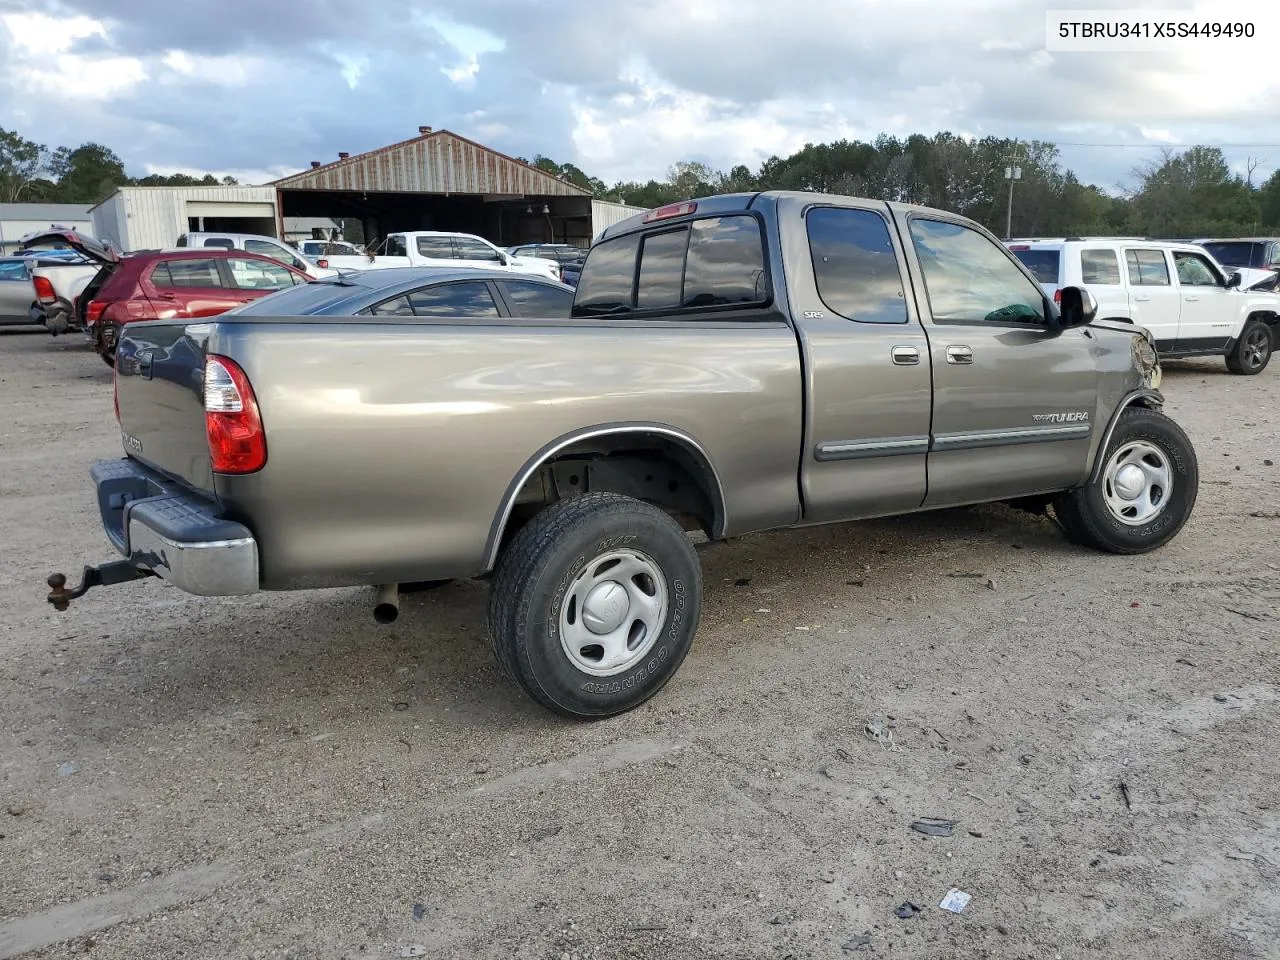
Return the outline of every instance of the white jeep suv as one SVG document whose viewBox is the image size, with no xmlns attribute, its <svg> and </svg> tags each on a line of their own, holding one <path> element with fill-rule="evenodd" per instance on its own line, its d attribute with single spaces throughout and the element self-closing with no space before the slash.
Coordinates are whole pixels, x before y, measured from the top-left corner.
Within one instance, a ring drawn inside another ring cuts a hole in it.
<svg viewBox="0 0 1280 960">
<path fill-rule="evenodd" d="M 1097 318 L 1139 324 L 1151 333 L 1161 358 L 1174 358 L 1223 355 L 1231 373 L 1257 375 L 1268 365 L 1280 321 L 1280 294 L 1241 290 L 1240 276 L 1223 268 L 1199 245 L 1132 238 L 1073 238 L 1008 240 L 1007 247 L 1031 270 L 1047 293 L 1058 301 L 1060 288 L 1073 285 L 1087 288 L 1098 303 Z"/>
</svg>

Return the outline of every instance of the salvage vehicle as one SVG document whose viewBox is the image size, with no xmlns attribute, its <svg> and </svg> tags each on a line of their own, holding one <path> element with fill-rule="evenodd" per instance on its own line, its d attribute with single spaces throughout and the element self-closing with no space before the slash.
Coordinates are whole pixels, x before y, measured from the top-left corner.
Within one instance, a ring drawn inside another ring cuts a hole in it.
<svg viewBox="0 0 1280 960">
<path fill-rule="evenodd" d="M 477 235 L 431 231 L 409 231 L 389 234 L 362 256 L 325 256 L 325 261 L 330 268 L 365 270 L 378 268 L 411 267 L 479 268 L 545 276 L 560 281 L 560 265 L 556 260 L 512 255 Z"/>
<path fill-rule="evenodd" d="M 1193 243 L 1206 249 L 1215 261 L 1229 268 L 1248 268 L 1269 270 L 1273 272 L 1280 271 L 1280 238 L 1231 238 L 1213 239 L 1209 238 L 1197 239 Z"/>
<path fill-rule="evenodd" d="M 62 241 L 94 263 L 94 275 L 77 298 L 73 323 L 83 329 L 104 361 L 114 366 L 120 333 L 126 324 L 154 319 L 183 320 L 213 316 L 282 289 L 310 282 L 309 276 L 272 258 L 246 251 L 217 248 L 190 250 L 144 251 L 124 255 L 70 230 L 58 235 Z"/>
<path fill-rule="evenodd" d="M 999 501 L 1053 517 L 1069 539 L 1097 550 L 1139 555 L 1169 542 L 1191 515 L 1199 486 L 1196 452 L 1184 432 L 1161 411 L 1160 370 L 1151 337 L 1137 325 L 1099 320 L 1088 291 L 1068 286 L 1057 305 L 995 236 L 968 219 L 933 209 L 829 195 L 771 192 L 719 196 L 665 206 L 608 227 L 588 256 L 569 318 L 298 316 L 248 309 L 197 322 L 132 323 L 122 332 L 116 368 L 116 406 L 125 457 L 96 463 L 91 470 L 104 530 L 122 559 L 87 568 L 74 588 L 60 572 L 49 577 L 49 601 L 60 610 L 92 588 L 157 575 L 194 595 L 221 596 L 363 584 L 376 587 L 375 619 L 395 618 L 399 583 L 490 576 L 489 634 L 498 663 L 535 702 L 565 716 L 591 718 L 629 711 L 661 689 L 686 657 L 698 626 L 704 588 L 691 531 L 715 540 L 763 531 Z"/>
<path fill-rule="evenodd" d="M 476 269 L 395 268 L 375 271 L 345 272 L 341 277 L 319 281 L 281 291 L 227 312 L 239 316 L 341 316 L 491 318 L 568 318 L 572 308 L 574 289 L 552 280 L 535 276 L 512 276 Z"/>
<path fill-rule="evenodd" d="M 1065 239 L 1059 240 L 1010 241 L 1008 246 L 1032 271 L 1049 295 L 1056 297 L 1065 285 L 1083 286 L 1097 299 L 1100 318 L 1138 323 L 1153 335 L 1160 357 L 1172 358 L 1223 356 L 1230 373 L 1255 376 L 1268 366 L 1280 322 L 1280 297 L 1264 290 L 1243 289 L 1241 273 L 1227 271 L 1199 245 L 1123 238 Z"/>
<path fill-rule="evenodd" d="M 76 328 L 75 304 L 84 289 L 96 274 L 100 264 L 80 251 L 65 245 L 63 238 L 69 230 L 61 229 L 54 232 L 34 232 L 22 238 L 23 245 L 17 254 L 29 262 L 29 284 L 34 295 L 25 323 L 42 323 L 54 337 Z"/>
<path fill-rule="evenodd" d="M 0 261 L 0 326 L 28 325 L 42 322 L 42 314 L 33 289 L 31 274 L 31 259 L 23 257 L 2 257 Z"/>
</svg>

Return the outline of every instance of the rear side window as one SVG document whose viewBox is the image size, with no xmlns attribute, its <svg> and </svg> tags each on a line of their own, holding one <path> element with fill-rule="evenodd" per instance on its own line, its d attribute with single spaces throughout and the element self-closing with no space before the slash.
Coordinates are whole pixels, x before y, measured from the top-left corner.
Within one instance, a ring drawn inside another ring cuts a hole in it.
<svg viewBox="0 0 1280 960">
<path fill-rule="evenodd" d="M 1121 281 L 1118 257 L 1114 250 L 1106 249 L 1085 249 L 1080 251 L 1082 278 L 1083 284 L 1119 285 Z"/>
<path fill-rule="evenodd" d="M 429 317 L 499 317 L 499 311 L 485 282 L 472 281 L 443 284 L 420 289 L 409 294 L 408 299 L 415 315 Z"/>
<path fill-rule="evenodd" d="M 1129 280 L 1132 285 L 1153 286 L 1170 286 L 1170 278 L 1166 260 L 1162 250 L 1127 250 L 1126 257 Z"/>
<path fill-rule="evenodd" d="M 898 261 L 885 220 L 873 211 L 827 207 L 811 209 L 805 218 L 816 284 L 820 298 L 829 309 L 847 319 L 868 323 L 907 323 L 908 316 Z"/>
<path fill-rule="evenodd" d="M 221 288 L 223 285 L 216 261 L 211 259 L 182 259 L 165 261 L 157 264 L 152 273 L 152 281 L 155 286 L 165 288 Z"/>
<path fill-rule="evenodd" d="M 1056 250 L 1030 249 L 1014 249 L 1010 251 L 1030 270 L 1037 281 L 1043 284 L 1054 285 L 1059 284 L 1060 270 L 1060 252 Z"/>
<path fill-rule="evenodd" d="M 417 237 L 416 242 L 417 253 L 422 257 L 432 259 L 454 259 L 453 245 L 450 239 L 446 237 Z"/>
<path fill-rule="evenodd" d="M 234 241 L 228 238 L 206 238 L 201 246 L 208 248 L 234 249 Z"/>
<path fill-rule="evenodd" d="M 363 312 L 376 316 L 395 317 L 411 317 L 416 316 L 405 295 L 376 305 Z"/>
<path fill-rule="evenodd" d="M 765 273 L 763 241 L 758 221 L 748 214 L 699 219 L 687 227 L 649 234 L 641 238 L 634 235 L 603 242 L 592 249 L 581 274 L 573 309 L 574 316 L 599 316 L 639 310 L 697 309 L 711 306 L 761 304 L 768 302 L 769 292 Z"/>
<path fill-rule="evenodd" d="M 569 316 L 573 300 L 573 292 L 546 284 L 523 281 L 502 281 L 498 284 L 511 309 L 513 316 L 519 318 L 564 318 Z"/>
</svg>

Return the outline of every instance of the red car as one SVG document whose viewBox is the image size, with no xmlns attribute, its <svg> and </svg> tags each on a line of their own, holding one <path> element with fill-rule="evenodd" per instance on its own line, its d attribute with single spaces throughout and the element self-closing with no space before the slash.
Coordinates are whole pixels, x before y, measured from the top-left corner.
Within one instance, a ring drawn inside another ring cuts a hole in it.
<svg viewBox="0 0 1280 960">
<path fill-rule="evenodd" d="M 309 276 L 266 256 L 234 249 L 210 248 L 149 251 L 121 255 L 94 240 L 72 232 L 59 232 L 40 239 L 59 240 L 103 266 L 76 300 L 77 318 L 102 358 L 112 366 L 120 329 L 127 322 L 158 319 L 211 317 L 276 291 L 309 282 Z"/>
</svg>

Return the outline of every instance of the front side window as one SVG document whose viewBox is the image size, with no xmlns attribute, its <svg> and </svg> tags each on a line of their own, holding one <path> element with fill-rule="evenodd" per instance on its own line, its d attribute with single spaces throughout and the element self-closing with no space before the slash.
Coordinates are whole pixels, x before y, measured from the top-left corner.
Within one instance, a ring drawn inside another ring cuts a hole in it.
<svg viewBox="0 0 1280 960">
<path fill-rule="evenodd" d="M 290 251 L 278 244 L 264 240 L 246 239 L 243 244 L 246 251 L 266 256 L 299 269 L 305 269 L 305 265 Z"/>
<path fill-rule="evenodd" d="M 404 237 L 399 235 L 386 237 L 384 252 L 386 256 L 407 257 L 408 253 Z"/>
<path fill-rule="evenodd" d="M 880 215 L 867 210 L 828 207 L 811 209 L 805 218 L 815 279 L 820 299 L 832 311 L 847 319 L 868 323 L 907 323 L 908 316 L 899 264 L 886 223 Z"/>
<path fill-rule="evenodd" d="M 1044 294 L 1040 287 L 1018 269 L 1004 248 L 970 227 L 943 221 L 914 218 L 910 221 L 910 232 L 916 254 L 920 262 L 931 312 L 935 322 L 982 321 L 997 323 L 1044 323 L 1046 318 Z"/>
<path fill-rule="evenodd" d="M 1194 253 L 1179 251 L 1173 251 L 1175 267 L 1180 285 L 1189 286 L 1210 286 L 1217 287 L 1221 285 L 1217 275 L 1203 256 Z"/>
<path fill-rule="evenodd" d="M 1119 285 L 1121 280 L 1118 257 L 1115 251 L 1110 249 L 1085 249 L 1080 251 L 1082 278 L 1083 284 Z"/>
<path fill-rule="evenodd" d="M 569 316 L 573 300 L 573 292 L 543 283 L 513 280 L 499 282 L 499 286 L 512 311 L 513 316 L 519 318 L 564 318 Z"/>
<path fill-rule="evenodd" d="M 228 260 L 234 284 L 238 289 L 259 290 L 280 290 L 295 286 L 295 275 L 280 263 L 242 257 L 233 257 Z"/>
<path fill-rule="evenodd" d="M 156 287 L 163 288 L 222 288 L 223 284 L 215 259 L 174 259 L 157 264 L 152 273 L 152 280 Z"/>
<path fill-rule="evenodd" d="M 416 238 L 416 246 L 419 256 L 430 259 L 454 259 L 455 257 L 452 241 L 447 237 L 425 237 L 421 236 Z"/>
<path fill-rule="evenodd" d="M 455 237 L 453 243 L 459 259 L 477 261 L 501 262 L 502 258 L 499 251 L 477 240 L 461 237 Z"/>
<path fill-rule="evenodd" d="M 1163 251 L 1148 249 L 1132 249 L 1126 251 L 1126 260 L 1130 284 L 1140 286 L 1169 286 L 1171 282 L 1167 264 Z"/>
<path fill-rule="evenodd" d="M 480 280 L 442 284 L 413 291 L 407 297 L 415 315 L 422 317 L 499 317 L 499 312 L 486 284 Z"/>
</svg>

